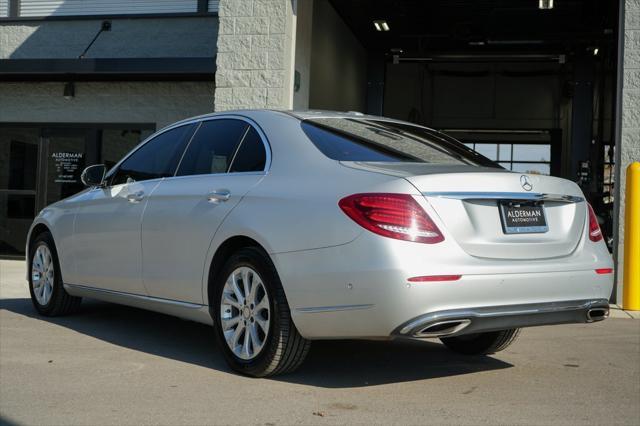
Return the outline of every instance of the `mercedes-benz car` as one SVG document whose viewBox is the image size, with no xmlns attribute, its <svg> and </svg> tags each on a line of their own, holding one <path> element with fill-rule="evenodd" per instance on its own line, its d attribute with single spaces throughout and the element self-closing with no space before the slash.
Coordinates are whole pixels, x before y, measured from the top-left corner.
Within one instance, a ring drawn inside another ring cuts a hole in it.
<svg viewBox="0 0 640 426">
<path fill-rule="evenodd" d="M 608 316 L 613 266 L 594 213 L 576 183 L 555 177 L 510 172 L 443 133 L 407 122 L 355 113 L 249 110 L 211 114 L 181 121 L 158 131 L 135 148 L 109 171 L 102 165 L 89 166 L 81 176 L 88 189 L 43 209 L 34 220 L 27 240 L 28 280 L 34 306 L 41 315 L 62 315 L 76 311 L 83 297 L 130 305 L 212 325 L 220 348 L 232 369 L 251 376 L 266 376 L 290 372 L 302 363 L 313 339 L 439 339 L 451 350 L 470 355 L 494 353 L 511 344 L 521 327 L 601 321 Z"/>
</svg>

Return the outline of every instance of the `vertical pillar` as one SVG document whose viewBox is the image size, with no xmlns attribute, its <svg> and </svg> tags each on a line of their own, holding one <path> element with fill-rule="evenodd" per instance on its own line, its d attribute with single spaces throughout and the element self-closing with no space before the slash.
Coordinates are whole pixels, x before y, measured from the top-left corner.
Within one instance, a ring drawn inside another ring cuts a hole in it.
<svg viewBox="0 0 640 426">
<path fill-rule="evenodd" d="M 291 109 L 293 101 L 293 77 L 296 19 L 295 12 L 297 0 L 219 0 L 219 31 L 217 43 L 216 74 L 216 84 L 214 106 L 216 111 L 249 108 L 274 108 Z"/>
<path fill-rule="evenodd" d="M 628 165 L 635 161 L 640 161 L 640 0 L 626 0 L 621 6 L 620 21 L 619 25 L 621 34 L 618 39 L 620 44 L 618 65 L 619 69 L 618 84 L 621 88 L 616 111 L 617 120 L 616 125 L 616 174 L 615 178 L 616 192 L 615 202 L 616 226 L 617 243 L 615 248 L 616 270 L 616 290 L 614 296 L 617 303 L 622 300 L 624 238 L 625 230 L 625 210 L 626 172 Z"/>
<path fill-rule="evenodd" d="M 569 179 L 575 181 L 577 177 L 580 162 L 588 160 L 591 158 L 590 152 L 593 135 L 593 97 L 594 63 L 592 57 L 585 55 L 577 58 L 575 62 L 574 79 L 574 93 L 572 103 L 571 126 L 571 134 Z"/>
<path fill-rule="evenodd" d="M 640 162 L 633 162 L 627 169 L 626 173 L 625 226 L 624 269 L 624 283 L 623 308 L 627 310 L 633 310 L 640 311 Z"/>
<path fill-rule="evenodd" d="M 313 20 L 314 0 L 301 0 L 297 5 L 296 21 L 297 27 L 296 31 L 295 52 L 294 88 L 293 103 L 293 109 L 309 109 L 309 104 L 311 73 L 311 60 L 313 25 Z"/>
</svg>

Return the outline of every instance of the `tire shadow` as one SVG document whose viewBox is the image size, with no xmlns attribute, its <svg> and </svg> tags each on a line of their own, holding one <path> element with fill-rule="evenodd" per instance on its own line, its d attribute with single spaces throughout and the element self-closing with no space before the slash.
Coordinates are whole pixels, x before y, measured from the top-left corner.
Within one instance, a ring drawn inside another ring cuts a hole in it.
<svg viewBox="0 0 640 426">
<path fill-rule="evenodd" d="M 304 364 L 295 372 L 282 376 L 277 376 L 271 380 L 328 388 L 362 387 L 453 376 L 512 367 L 510 364 L 488 356 L 471 357 L 454 354 L 437 341 L 376 341 L 346 340 L 342 341 L 314 341 Z M 83 299 L 79 312 L 69 316 L 51 318 L 37 315 L 29 298 L 0 299 L 0 309 L 52 324 L 126 348 L 233 374 L 216 345 L 212 327 L 145 310 L 88 299 Z"/>
</svg>

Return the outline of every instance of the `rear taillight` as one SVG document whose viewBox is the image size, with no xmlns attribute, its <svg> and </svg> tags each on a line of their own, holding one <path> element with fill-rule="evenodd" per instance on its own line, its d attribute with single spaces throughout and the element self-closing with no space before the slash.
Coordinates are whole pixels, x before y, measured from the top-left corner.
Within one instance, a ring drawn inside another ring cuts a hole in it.
<svg viewBox="0 0 640 426">
<path fill-rule="evenodd" d="M 591 241 L 595 242 L 599 241 L 603 239 L 602 233 L 596 216 L 593 209 L 590 204 L 587 203 L 588 208 L 589 222 L 589 237 Z"/>
<path fill-rule="evenodd" d="M 379 235 L 396 239 L 431 244 L 437 243 L 444 240 L 443 235 L 428 215 L 415 200 L 412 196 L 405 194 L 370 193 L 352 195 L 339 200 L 339 206 L 350 218 L 363 227 Z"/>
</svg>

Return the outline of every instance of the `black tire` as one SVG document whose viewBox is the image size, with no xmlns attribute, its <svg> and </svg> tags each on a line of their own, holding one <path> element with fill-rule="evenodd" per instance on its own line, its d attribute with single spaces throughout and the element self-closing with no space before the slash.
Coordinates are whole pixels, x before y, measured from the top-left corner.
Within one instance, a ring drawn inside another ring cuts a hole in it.
<svg viewBox="0 0 640 426">
<path fill-rule="evenodd" d="M 497 331 L 473 334 L 454 337 L 445 337 L 440 339 L 445 346 L 455 352 L 467 355 L 477 355 L 492 354 L 503 350 L 513 343 L 519 334 L 520 329 L 509 329 Z"/>
<path fill-rule="evenodd" d="M 242 374 L 255 377 L 267 377 L 292 372 L 302 364 L 309 350 L 311 342 L 300 335 L 292 321 L 289 306 L 277 272 L 268 255 L 260 248 L 256 247 L 242 248 L 232 255 L 227 261 L 220 274 L 214 278 L 213 287 L 214 296 L 212 300 L 213 306 L 212 312 L 216 338 L 218 345 L 231 368 Z M 234 354 L 225 339 L 221 322 L 221 300 L 226 280 L 233 271 L 242 266 L 250 267 L 258 273 L 266 289 L 266 294 L 269 299 L 270 314 L 268 319 L 269 323 L 269 331 L 265 338 L 264 345 L 256 357 L 250 360 L 244 360 Z"/>
<path fill-rule="evenodd" d="M 61 271 L 56 248 L 52 236 L 49 232 L 43 232 L 36 236 L 30 245 L 29 258 L 29 287 L 32 303 L 39 314 L 46 316 L 60 316 L 70 314 L 77 311 L 82 299 L 68 294 L 64 289 Z M 51 254 L 51 259 L 53 263 L 54 269 L 52 289 L 50 298 L 46 304 L 41 304 L 34 293 L 32 266 L 35 253 L 39 246 L 46 246 Z"/>
</svg>

